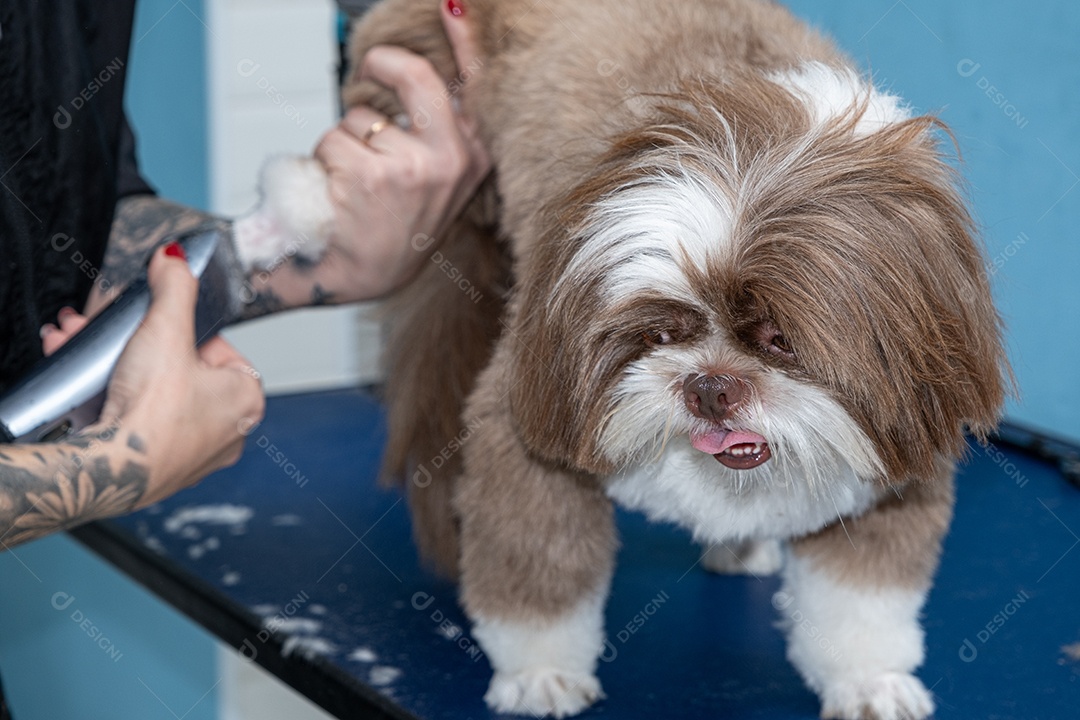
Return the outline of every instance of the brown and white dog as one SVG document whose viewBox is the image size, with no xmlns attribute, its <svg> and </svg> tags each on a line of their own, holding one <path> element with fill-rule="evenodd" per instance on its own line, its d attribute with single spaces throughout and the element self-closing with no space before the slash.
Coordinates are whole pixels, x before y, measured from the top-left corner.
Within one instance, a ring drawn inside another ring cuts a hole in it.
<svg viewBox="0 0 1080 720">
<path fill-rule="evenodd" d="M 925 655 L 919 617 L 951 516 L 954 463 L 965 449 L 964 429 L 983 435 L 996 423 L 1007 374 L 1000 333 L 971 220 L 939 147 L 941 124 L 870 84 L 830 43 L 774 4 L 752 0 L 466 0 L 485 66 L 463 98 L 478 117 L 497 172 L 416 282 L 391 302 L 387 390 L 391 429 L 386 470 L 409 477 L 416 538 L 427 558 L 460 577 L 462 602 L 495 672 L 485 699 L 495 711 L 562 716 L 577 713 L 603 695 L 595 674 L 616 544 L 612 501 L 690 529 L 719 568 L 777 569 L 783 540 L 783 602 L 811 620 L 830 645 L 790 627 L 787 655 L 822 702 L 824 718 L 925 718 L 934 710 L 930 694 L 913 674 Z M 434 0 L 385 0 L 359 26 L 351 49 L 355 59 L 374 43 L 402 44 L 430 57 L 451 81 L 457 73 Z M 399 112 L 387 93 L 361 83 L 346 89 L 347 100 Z M 480 303 L 444 276 L 448 266 L 480 291 Z M 448 462 L 431 463 L 462 440 L 465 449 Z"/>
</svg>

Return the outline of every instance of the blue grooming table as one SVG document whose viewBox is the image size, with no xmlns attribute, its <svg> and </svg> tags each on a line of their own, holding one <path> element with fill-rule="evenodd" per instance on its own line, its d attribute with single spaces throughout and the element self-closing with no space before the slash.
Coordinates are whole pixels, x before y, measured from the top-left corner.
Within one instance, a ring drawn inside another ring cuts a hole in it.
<svg viewBox="0 0 1080 720">
<path fill-rule="evenodd" d="M 79 539 L 238 650 L 339 718 L 491 718 L 482 700 L 491 671 L 455 601 L 455 588 L 420 569 L 411 541 L 407 511 L 399 493 L 378 488 L 375 480 L 385 432 L 380 406 L 369 392 L 348 390 L 270 398 L 265 421 L 252 432 L 241 463 L 158 505 L 119 520 L 90 525 L 73 532 Z M 1080 643 L 1080 489 L 1067 483 L 1054 465 L 1000 445 L 985 449 L 975 446 L 960 473 L 958 510 L 926 613 L 927 661 L 918 673 L 937 698 L 937 718 L 1055 719 L 1080 717 L 1080 662 L 1062 648 Z M 608 645 L 598 673 L 608 697 L 580 717 L 812 719 L 818 717 L 818 703 L 786 660 L 772 600 L 778 580 L 714 576 L 697 567 L 699 552 L 684 532 L 623 512 L 618 518 L 623 543 L 607 612 Z"/>
</svg>

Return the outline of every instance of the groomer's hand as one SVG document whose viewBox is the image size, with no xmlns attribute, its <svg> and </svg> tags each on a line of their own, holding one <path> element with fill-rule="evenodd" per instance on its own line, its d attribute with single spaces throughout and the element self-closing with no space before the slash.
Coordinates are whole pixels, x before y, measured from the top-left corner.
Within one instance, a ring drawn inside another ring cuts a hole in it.
<svg viewBox="0 0 1080 720">
<path fill-rule="evenodd" d="M 427 60 L 399 47 L 374 47 L 364 58 L 359 75 L 395 91 L 411 123 L 406 130 L 368 106 L 351 108 L 339 125 L 324 136 L 314 153 L 328 171 L 330 192 L 335 211 L 336 230 L 322 265 L 326 275 L 322 288 L 332 291 L 335 302 L 381 297 L 404 284 L 414 276 L 439 241 L 450 221 L 457 216 L 490 169 L 490 161 L 477 136 L 476 123 L 457 109 L 459 97 L 452 99 L 445 82 Z M 443 2 L 443 20 L 454 48 L 463 85 L 454 85 L 455 93 L 466 87 L 478 67 L 474 43 L 464 18 L 451 14 Z"/>
<path fill-rule="evenodd" d="M 164 249 L 157 250 L 147 270 L 152 299 L 144 322 L 126 346 L 111 380 L 100 424 L 116 423 L 137 435 L 148 459 L 148 487 L 136 507 L 145 507 L 193 484 L 211 472 L 237 462 L 242 452 L 246 432 L 262 419 L 265 402 L 259 378 L 248 362 L 220 336 L 195 349 L 194 314 L 198 286 L 184 259 L 169 256 Z M 85 324 L 86 319 L 67 308 L 59 314 L 59 328 L 47 325 L 42 332 L 44 352 L 50 355 Z"/>
</svg>

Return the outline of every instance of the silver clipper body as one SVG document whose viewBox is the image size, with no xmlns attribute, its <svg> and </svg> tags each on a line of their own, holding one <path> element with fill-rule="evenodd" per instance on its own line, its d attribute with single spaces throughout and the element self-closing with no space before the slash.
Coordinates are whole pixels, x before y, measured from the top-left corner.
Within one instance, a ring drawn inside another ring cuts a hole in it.
<svg viewBox="0 0 1080 720">
<path fill-rule="evenodd" d="M 119 357 L 146 314 L 151 296 L 145 269 L 119 296 L 55 353 L 37 364 L 0 398 L 0 442 L 30 443 L 56 440 L 94 423 L 98 418 L 105 399 L 105 390 Z M 183 247 L 192 273 L 200 281 L 195 317 L 196 344 L 202 344 L 225 326 L 238 320 L 242 306 L 241 275 L 232 242 L 230 227 L 223 223 L 197 229 L 172 238 Z"/>
</svg>

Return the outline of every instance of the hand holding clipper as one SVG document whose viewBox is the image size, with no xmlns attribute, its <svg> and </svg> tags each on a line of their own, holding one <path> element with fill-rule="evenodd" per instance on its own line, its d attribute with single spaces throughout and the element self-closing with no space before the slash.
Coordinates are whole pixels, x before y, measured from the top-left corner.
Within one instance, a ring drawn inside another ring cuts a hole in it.
<svg viewBox="0 0 1080 720">
<path fill-rule="evenodd" d="M 145 270 L 108 306 L 54 354 L 37 364 L 27 375 L 0 398 L 0 442 L 39 442 L 59 439 L 97 421 L 105 398 L 105 391 L 118 359 L 145 316 L 151 297 Z M 195 317 L 196 341 L 201 344 L 215 335 L 219 330 L 238 319 L 241 307 L 241 277 L 227 224 L 218 224 L 197 229 L 174 238 L 186 256 L 191 272 L 200 281 Z"/>
</svg>

